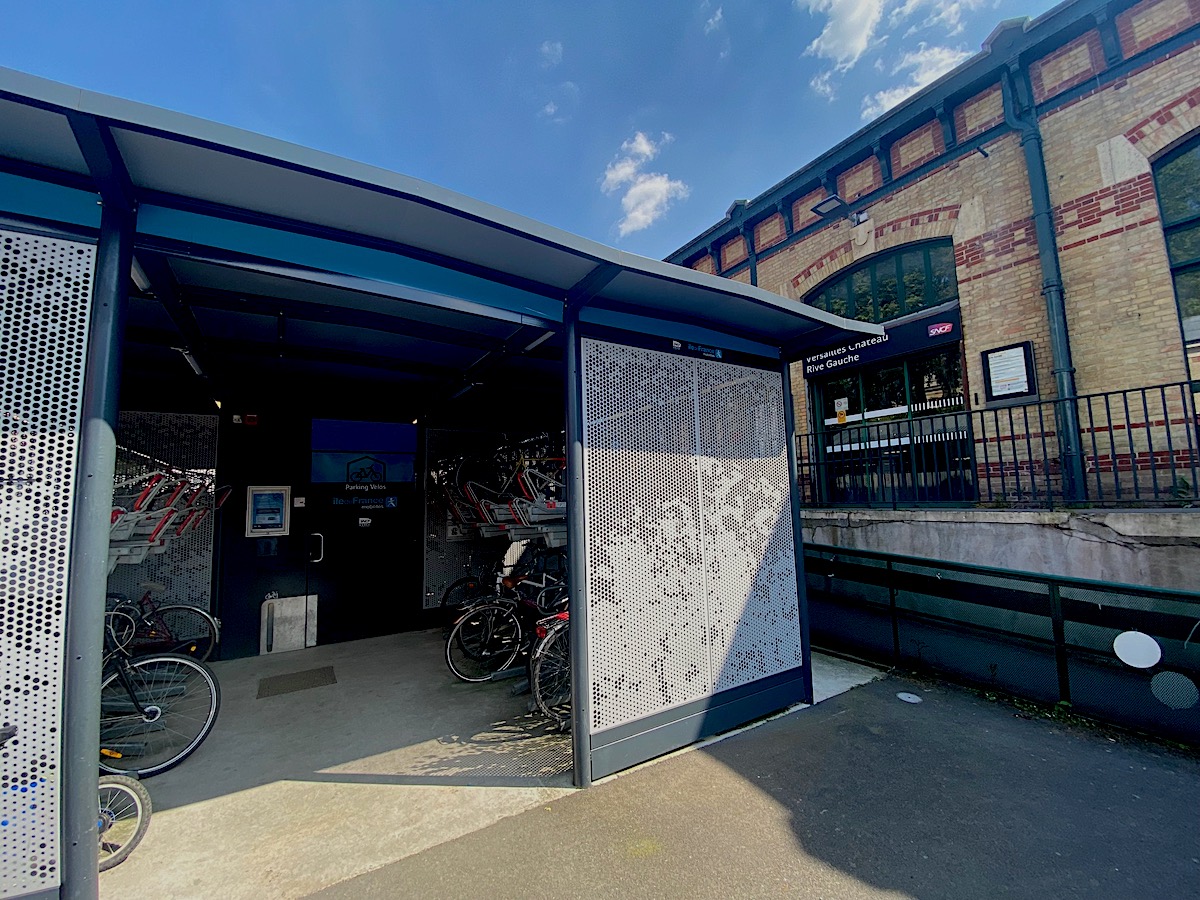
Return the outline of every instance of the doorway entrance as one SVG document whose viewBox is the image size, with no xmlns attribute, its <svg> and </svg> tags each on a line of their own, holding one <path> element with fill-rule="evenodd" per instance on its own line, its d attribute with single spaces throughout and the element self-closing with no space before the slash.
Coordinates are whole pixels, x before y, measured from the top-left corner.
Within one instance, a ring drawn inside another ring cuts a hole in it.
<svg viewBox="0 0 1200 900">
<path fill-rule="evenodd" d="M 417 482 L 417 424 L 313 418 L 308 493 L 297 513 L 302 513 L 306 551 L 306 597 L 317 597 L 317 644 L 325 644 L 381 636 L 424 625 L 421 613 L 421 495 Z"/>
</svg>

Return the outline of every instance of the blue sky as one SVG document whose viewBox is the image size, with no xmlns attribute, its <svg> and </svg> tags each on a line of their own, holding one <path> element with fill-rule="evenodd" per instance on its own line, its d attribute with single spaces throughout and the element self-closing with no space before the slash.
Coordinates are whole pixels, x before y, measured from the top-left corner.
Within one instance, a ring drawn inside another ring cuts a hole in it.
<svg viewBox="0 0 1200 900">
<path fill-rule="evenodd" d="M 78 86 L 204 117 L 414 176 L 634 253 L 660 259 L 721 219 L 734 199 L 754 197 L 857 130 L 874 116 L 975 53 L 1000 20 L 1042 14 L 1050 5 L 1017 0 L 614 0 L 610 2 L 386 2 L 382 0 L 196 0 L 192 2 L 8 3 L 0 64 Z"/>
</svg>

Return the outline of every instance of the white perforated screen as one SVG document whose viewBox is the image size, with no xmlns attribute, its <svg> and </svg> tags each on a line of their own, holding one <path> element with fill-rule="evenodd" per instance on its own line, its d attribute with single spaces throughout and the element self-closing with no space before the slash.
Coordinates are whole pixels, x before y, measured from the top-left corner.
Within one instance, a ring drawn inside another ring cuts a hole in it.
<svg viewBox="0 0 1200 900">
<path fill-rule="evenodd" d="M 58 834 L 62 680 L 68 555 L 94 252 L 90 245 L 0 231 L 0 487 L 0 587 L 4 600 L 4 618 L 0 633 L 0 677 L 3 723 L 17 725 L 18 733 L 0 753 L 0 894 L 8 896 L 55 888 L 60 882 Z"/>
<path fill-rule="evenodd" d="M 586 579 L 592 734 L 802 665 L 781 373 L 589 339 L 582 340 L 585 490 L 588 570 Z"/>
</svg>

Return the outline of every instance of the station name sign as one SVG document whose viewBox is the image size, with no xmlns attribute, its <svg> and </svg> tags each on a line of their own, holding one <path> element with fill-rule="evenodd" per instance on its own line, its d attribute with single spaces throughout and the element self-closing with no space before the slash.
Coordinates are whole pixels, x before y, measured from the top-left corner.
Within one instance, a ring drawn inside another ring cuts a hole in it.
<svg viewBox="0 0 1200 900">
<path fill-rule="evenodd" d="M 819 377 L 844 369 L 848 369 L 960 340 L 961 322 L 959 308 L 938 310 L 932 315 L 894 325 L 885 326 L 885 334 L 877 336 L 865 337 L 817 351 L 803 358 L 804 377 Z"/>
</svg>

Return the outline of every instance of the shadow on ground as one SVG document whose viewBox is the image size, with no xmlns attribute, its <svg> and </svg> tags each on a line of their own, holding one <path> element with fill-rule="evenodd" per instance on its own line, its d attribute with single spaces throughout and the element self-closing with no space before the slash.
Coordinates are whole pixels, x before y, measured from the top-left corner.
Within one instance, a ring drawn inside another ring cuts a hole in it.
<svg viewBox="0 0 1200 900">
<path fill-rule="evenodd" d="M 1133 738 L 1014 715 L 1014 709 L 959 688 L 890 677 L 696 751 L 683 753 L 332 887 L 314 895 L 324 898 L 390 897 L 409 892 L 426 897 L 462 896 L 465 871 L 493 897 L 622 896 L 888 898 L 1139 898 L 1195 896 L 1200 885 L 1200 758 Z M 915 693 L 923 702 L 911 705 L 896 698 L 899 691 Z"/>
</svg>

